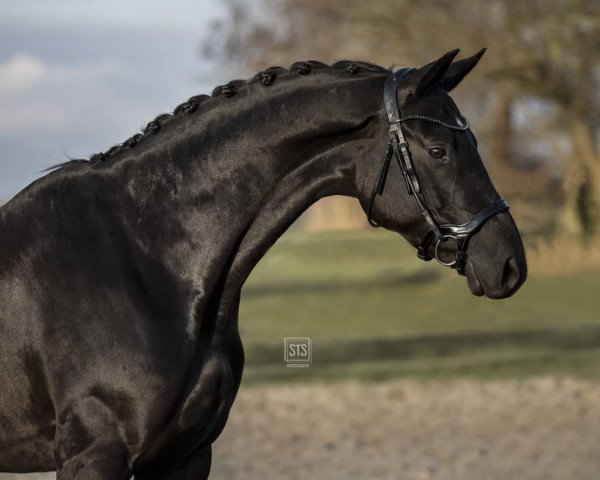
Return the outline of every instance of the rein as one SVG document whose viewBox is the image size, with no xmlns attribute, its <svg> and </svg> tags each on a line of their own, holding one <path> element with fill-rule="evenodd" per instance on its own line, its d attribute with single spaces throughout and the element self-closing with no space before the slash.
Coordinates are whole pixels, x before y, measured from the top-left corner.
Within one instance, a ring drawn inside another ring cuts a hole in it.
<svg viewBox="0 0 600 480">
<path fill-rule="evenodd" d="M 429 261 L 434 258 L 442 265 L 455 269 L 459 275 L 465 275 L 468 242 L 471 236 L 476 232 L 491 218 L 510 209 L 507 200 L 498 199 L 481 210 L 470 220 L 463 224 L 439 224 L 427 204 L 420 184 L 412 163 L 409 147 L 402 130 L 400 123 L 411 120 L 419 120 L 432 122 L 453 130 L 464 131 L 469 129 L 468 122 L 458 119 L 456 125 L 449 124 L 439 119 L 420 115 L 413 115 L 402 117 L 398 107 L 396 94 L 399 82 L 406 74 L 414 69 L 404 68 L 391 73 L 387 78 L 384 89 L 384 102 L 387 113 L 389 125 L 389 141 L 380 170 L 379 174 L 371 192 L 367 214 L 369 223 L 375 227 L 380 227 L 372 218 L 372 210 L 376 197 L 383 194 L 392 156 L 396 159 L 404 178 L 407 187 L 408 193 L 414 197 L 429 228 L 422 240 L 417 250 L 417 256 L 425 261 Z M 454 259 L 449 262 L 445 262 L 440 258 L 439 251 L 440 245 L 452 238 L 456 243 Z M 433 242 L 435 242 L 432 255 L 430 251 Z"/>
</svg>

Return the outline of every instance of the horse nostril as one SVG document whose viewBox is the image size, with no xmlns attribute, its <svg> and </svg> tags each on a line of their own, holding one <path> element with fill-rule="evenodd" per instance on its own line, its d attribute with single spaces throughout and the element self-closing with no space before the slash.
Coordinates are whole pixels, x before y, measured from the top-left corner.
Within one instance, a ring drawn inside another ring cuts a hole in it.
<svg viewBox="0 0 600 480">
<path fill-rule="evenodd" d="M 505 263 L 501 279 L 501 285 L 511 292 L 515 290 L 522 283 L 520 270 L 517 261 L 511 256 Z"/>
</svg>

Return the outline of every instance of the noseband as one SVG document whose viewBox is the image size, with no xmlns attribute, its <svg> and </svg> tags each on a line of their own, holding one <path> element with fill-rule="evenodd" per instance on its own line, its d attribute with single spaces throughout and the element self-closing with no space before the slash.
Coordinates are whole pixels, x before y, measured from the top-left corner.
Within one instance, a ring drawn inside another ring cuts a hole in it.
<svg viewBox="0 0 600 480">
<path fill-rule="evenodd" d="M 373 187 L 368 208 L 368 222 L 375 227 L 379 226 L 372 218 L 372 209 L 376 197 L 383 194 L 385 183 L 392 157 L 396 159 L 404 178 L 409 194 L 414 197 L 429 228 L 418 247 L 417 256 L 427 262 L 434 258 L 441 264 L 454 269 L 461 275 L 465 275 L 468 242 L 471 236 L 476 232 L 491 218 L 510 209 L 507 201 L 499 199 L 484 208 L 469 221 L 463 224 L 438 224 L 426 202 L 417 176 L 412 164 L 409 148 L 404 136 L 401 126 L 402 122 L 410 120 L 421 120 L 436 123 L 452 130 L 465 131 L 470 128 L 466 121 L 457 120 L 457 124 L 453 125 L 431 117 L 416 115 L 401 117 L 397 102 L 396 94 L 400 79 L 413 69 L 404 68 L 390 74 L 387 79 L 384 90 L 384 102 L 388 117 L 389 125 L 389 142 L 378 177 Z M 450 262 L 444 262 L 439 255 L 440 245 L 451 239 L 456 242 L 456 248 L 454 260 Z M 433 254 L 430 252 L 433 243 Z"/>
</svg>

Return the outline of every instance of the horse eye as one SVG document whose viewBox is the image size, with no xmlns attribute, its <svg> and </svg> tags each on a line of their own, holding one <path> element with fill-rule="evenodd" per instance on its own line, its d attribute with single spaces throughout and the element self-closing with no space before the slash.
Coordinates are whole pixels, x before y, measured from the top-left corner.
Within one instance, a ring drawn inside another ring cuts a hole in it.
<svg viewBox="0 0 600 480">
<path fill-rule="evenodd" d="M 428 150 L 429 153 L 432 158 L 436 159 L 440 159 L 444 157 L 445 157 L 446 153 L 444 149 L 440 147 L 433 147 Z"/>
</svg>

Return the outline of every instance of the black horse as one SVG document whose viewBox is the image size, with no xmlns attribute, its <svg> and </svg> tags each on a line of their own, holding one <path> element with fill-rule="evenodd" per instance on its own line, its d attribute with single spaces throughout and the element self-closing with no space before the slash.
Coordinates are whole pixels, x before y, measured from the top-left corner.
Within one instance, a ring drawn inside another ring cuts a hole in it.
<svg viewBox="0 0 600 480">
<path fill-rule="evenodd" d="M 241 380 L 244 358 L 238 330 L 238 308 L 242 284 L 271 245 L 308 206 L 326 195 L 356 196 L 374 222 L 405 237 L 430 259 L 433 234 L 440 250 L 458 257 L 454 266 L 465 274 L 472 293 L 499 299 L 513 294 L 527 277 L 524 251 L 517 228 L 486 173 L 473 137 L 448 94 L 476 64 L 482 53 L 454 63 L 456 50 L 421 68 L 403 71 L 401 75 L 362 62 L 339 62 L 330 67 L 317 62 L 296 63 L 288 70 L 273 67 L 247 81 L 235 81 L 216 89 L 211 96 L 194 96 L 169 115 L 161 115 L 128 141 L 90 159 L 65 163 L 23 190 L 0 209 L 0 472 L 58 471 L 58 479 L 163 480 L 208 478 L 212 444 L 223 428 Z M 451 230 L 463 221 L 473 228 L 468 233 Z M 449 248 L 448 234 L 464 246 Z M 403 131 L 392 117 L 401 110 Z M 389 94 L 383 102 L 384 84 Z"/>
</svg>

